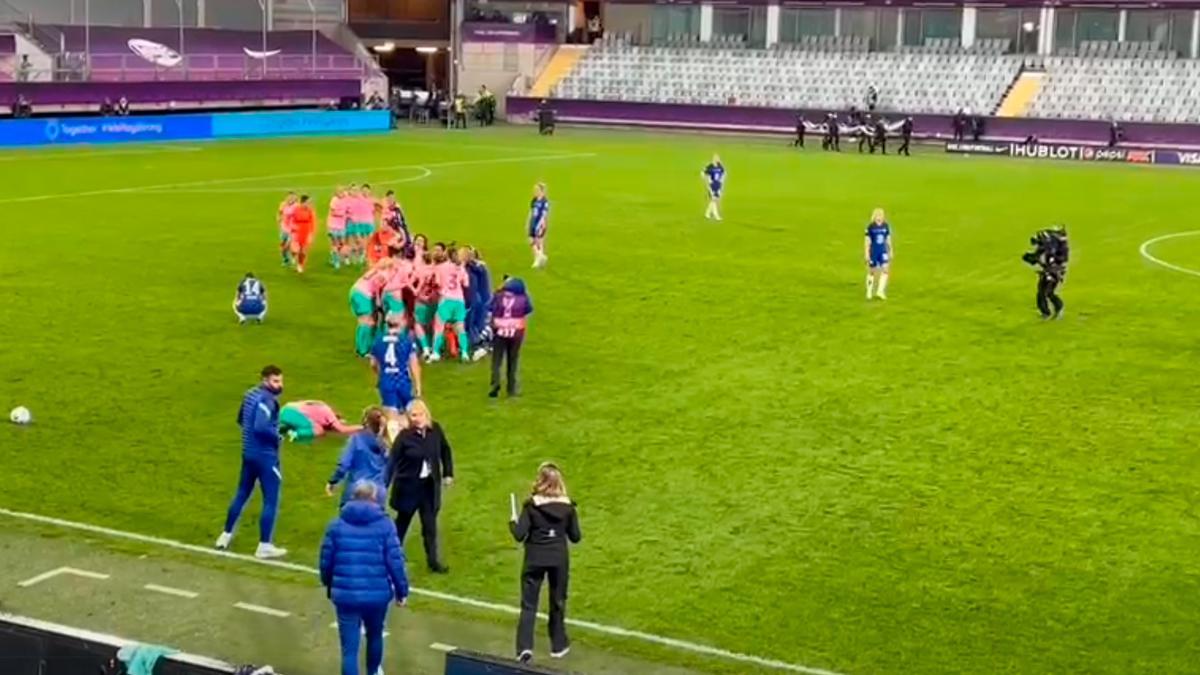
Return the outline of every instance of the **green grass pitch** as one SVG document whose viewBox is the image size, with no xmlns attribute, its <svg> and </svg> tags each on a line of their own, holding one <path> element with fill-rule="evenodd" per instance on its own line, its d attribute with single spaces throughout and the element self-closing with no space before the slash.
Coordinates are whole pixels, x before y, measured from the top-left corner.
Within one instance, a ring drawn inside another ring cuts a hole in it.
<svg viewBox="0 0 1200 675">
<path fill-rule="evenodd" d="M 218 533 L 238 472 L 237 402 L 263 364 L 274 361 L 286 370 L 285 400 L 321 397 L 350 414 L 375 401 L 370 375 L 352 355 L 351 272 L 327 269 L 323 244 L 304 278 L 280 269 L 273 213 L 285 188 L 308 190 L 323 210 L 333 184 L 365 180 L 397 189 L 416 232 L 481 247 L 494 274 L 522 274 L 538 306 L 524 358 L 525 397 L 488 402 L 485 365 L 439 364 L 426 370 L 428 399 L 456 445 L 458 480 L 441 512 L 449 577 L 430 578 L 416 536 L 408 541 L 415 584 L 496 602 L 516 602 L 518 554 L 506 531 L 507 494 L 524 490 L 539 461 L 557 459 L 580 506 L 586 540 L 574 552 L 571 616 L 845 673 L 1183 673 L 1200 664 L 1200 536 L 1195 377 L 1200 279 L 1148 263 L 1137 248 L 1153 236 L 1193 229 L 1200 173 L 1142 168 L 955 158 L 929 152 L 909 159 L 793 151 L 781 141 L 569 130 L 545 139 L 524 128 L 455 133 L 402 131 L 386 136 L 0 154 L 0 405 L 31 407 L 36 425 L 0 427 L 0 505 L 205 545 Z M 277 539 L 300 562 L 314 565 L 321 532 L 336 507 L 322 492 L 341 444 L 328 440 L 284 449 L 285 490 Z M 1032 231 L 1061 220 L 1070 226 L 1074 261 L 1065 289 L 1066 319 L 1043 324 L 1032 307 L 1035 277 L 1019 258 Z M 896 257 L 887 302 L 863 300 L 862 228 L 874 206 L 886 207 L 895 235 Z M 530 271 L 523 227 L 530 186 L 547 181 L 553 205 L 547 270 Z M 238 328 L 229 307 L 234 286 L 246 270 L 263 276 L 272 297 L 267 324 Z M 730 169 L 723 223 L 705 222 L 701 169 L 716 150 Z M 1200 237 L 1157 243 L 1154 256 L 1200 270 Z M 245 514 L 234 548 L 249 553 L 256 540 L 257 496 Z M 748 669 L 715 661 L 704 666 L 731 673 Z"/>
</svg>

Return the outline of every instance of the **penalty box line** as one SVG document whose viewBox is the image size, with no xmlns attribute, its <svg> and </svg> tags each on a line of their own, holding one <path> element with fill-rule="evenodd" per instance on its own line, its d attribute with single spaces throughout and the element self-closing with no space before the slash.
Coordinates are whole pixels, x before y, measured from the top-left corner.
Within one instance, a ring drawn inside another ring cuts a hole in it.
<svg viewBox="0 0 1200 675">
<path fill-rule="evenodd" d="M 208 179 L 120 188 L 114 188 L 65 193 L 60 193 L 0 198 L 0 204 L 23 203 L 82 197 L 153 192 L 221 185 L 228 185 L 258 181 L 341 175 L 370 172 L 409 169 L 427 169 L 464 166 L 578 159 L 595 157 L 597 153 L 572 153 L 562 154 L 532 155 L 470 160 L 460 160 L 415 164 L 400 164 L 366 167 L 352 167 L 330 170 L 284 173 L 228 178 Z"/>
<path fill-rule="evenodd" d="M 319 572 L 316 568 L 279 560 L 263 560 L 255 557 L 138 533 L 120 530 L 0 507 L 0 515 L 22 520 L 142 543 L 185 552 L 266 566 L 316 576 Z M 567 624 L 594 632 L 658 645 L 696 654 L 778 670 L 813 675 L 842 675 L 837 672 L 724 649 L 669 637 L 589 621 L 567 618 Z M 519 607 L 426 589 L 411 587 L 411 593 L 452 603 L 512 615 L 519 614 Z M 538 617 L 545 618 L 540 612 Z"/>
</svg>

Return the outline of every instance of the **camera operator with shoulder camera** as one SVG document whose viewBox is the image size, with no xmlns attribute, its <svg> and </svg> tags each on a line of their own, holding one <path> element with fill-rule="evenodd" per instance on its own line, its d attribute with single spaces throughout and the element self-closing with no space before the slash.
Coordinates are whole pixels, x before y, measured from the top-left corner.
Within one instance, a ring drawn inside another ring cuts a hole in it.
<svg viewBox="0 0 1200 675">
<path fill-rule="evenodd" d="M 1025 262 L 1037 268 L 1039 277 L 1038 281 L 1036 302 L 1043 319 L 1061 319 L 1064 311 L 1064 302 L 1057 294 L 1057 289 L 1064 282 L 1069 256 L 1069 246 L 1067 232 L 1065 226 L 1059 225 L 1055 227 L 1038 231 L 1029 241 L 1035 248 L 1021 257 Z"/>
</svg>

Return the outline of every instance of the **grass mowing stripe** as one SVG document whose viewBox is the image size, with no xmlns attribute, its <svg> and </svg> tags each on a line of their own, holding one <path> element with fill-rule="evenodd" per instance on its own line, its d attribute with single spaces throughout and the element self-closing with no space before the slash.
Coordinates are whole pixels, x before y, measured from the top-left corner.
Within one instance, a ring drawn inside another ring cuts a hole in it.
<svg viewBox="0 0 1200 675">
<path fill-rule="evenodd" d="M 31 513 L 0 508 L 0 515 L 35 522 L 194 553 L 230 559 L 314 575 L 318 574 L 318 570 L 307 566 L 278 560 L 264 560 L 247 555 L 213 549 L 177 541 Z M 779 661 L 774 659 L 734 652 L 710 646 L 588 621 L 568 619 L 570 625 L 614 636 L 640 640 L 681 650 L 764 667 L 810 675 L 840 675 L 832 671 Z M 415 587 L 410 589 L 412 593 L 450 602 L 510 614 L 519 614 L 519 608 Z"/>
</svg>

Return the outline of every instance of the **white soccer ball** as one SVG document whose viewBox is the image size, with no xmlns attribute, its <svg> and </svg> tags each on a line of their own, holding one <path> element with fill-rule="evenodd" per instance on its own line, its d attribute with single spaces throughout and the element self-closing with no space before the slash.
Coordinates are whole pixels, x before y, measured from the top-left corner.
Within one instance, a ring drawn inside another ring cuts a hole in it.
<svg viewBox="0 0 1200 675">
<path fill-rule="evenodd" d="M 10 411 L 10 421 L 15 424 L 24 425 L 31 423 L 32 419 L 32 413 L 25 407 L 19 406 Z"/>
</svg>

